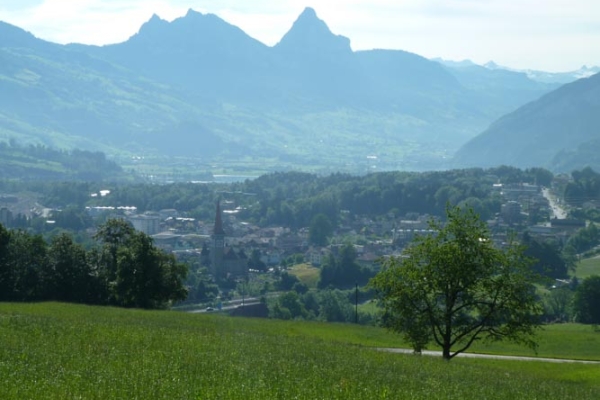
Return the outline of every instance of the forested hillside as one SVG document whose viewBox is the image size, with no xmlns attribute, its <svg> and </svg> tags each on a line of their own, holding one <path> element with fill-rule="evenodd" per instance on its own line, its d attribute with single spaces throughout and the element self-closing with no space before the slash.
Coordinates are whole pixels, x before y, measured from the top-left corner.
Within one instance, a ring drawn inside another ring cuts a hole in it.
<svg viewBox="0 0 600 400">
<path fill-rule="evenodd" d="M 115 181 L 134 180 L 134 175 L 125 173 L 119 165 L 107 159 L 104 153 L 79 150 L 59 150 L 40 145 L 21 146 L 11 141 L 8 143 L 0 142 L 0 179 L 39 181 L 47 180 L 54 181 L 66 180 L 75 181 Z"/>
</svg>

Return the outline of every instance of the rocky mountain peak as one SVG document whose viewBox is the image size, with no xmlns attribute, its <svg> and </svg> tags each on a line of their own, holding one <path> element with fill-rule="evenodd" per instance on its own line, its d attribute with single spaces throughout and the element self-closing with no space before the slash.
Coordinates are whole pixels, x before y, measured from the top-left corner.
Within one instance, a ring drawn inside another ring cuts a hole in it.
<svg viewBox="0 0 600 400">
<path fill-rule="evenodd" d="M 333 34 L 325 22 L 318 17 L 314 9 L 307 7 L 299 16 L 290 29 L 276 46 L 279 49 L 288 52 L 304 54 L 325 52 L 330 53 L 337 53 L 341 52 L 348 53 L 352 52 L 349 39 L 343 36 Z"/>
</svg>

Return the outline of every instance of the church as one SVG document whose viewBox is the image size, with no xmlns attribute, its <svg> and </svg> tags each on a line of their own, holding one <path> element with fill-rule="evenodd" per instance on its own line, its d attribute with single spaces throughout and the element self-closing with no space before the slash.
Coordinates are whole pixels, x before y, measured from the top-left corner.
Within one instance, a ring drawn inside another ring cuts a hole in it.
<svg viewBox="0 0 600 400">
<path fill-rule="evenodd" d="M 222 214 L 220 202 L 217 202 L 215 219 L 213 231 L 211 237 L 211 242 L 209 250 L 205 247 L 203 250 L 203 256 L 208 263 L 212 274 L 217 279 L 223 279 L 239 277 L 246 277 L 248 273 L 248 257 L 242 249 L 237 250 L 227 245 L 226 240 L 226 234 L 223 227 Z"/>
</svg>

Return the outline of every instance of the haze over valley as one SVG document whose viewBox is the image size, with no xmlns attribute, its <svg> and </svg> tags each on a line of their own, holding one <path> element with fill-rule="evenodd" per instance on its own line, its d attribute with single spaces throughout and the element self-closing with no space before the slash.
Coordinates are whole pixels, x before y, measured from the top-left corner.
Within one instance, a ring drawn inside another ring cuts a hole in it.
<svg viewBox="0 0 600 400">
<path fill-rule="evenodd" d="M 485 65 L 428 58 L 401 50 L 351 50 L 350 39 L 333 33 L 312 8 L 306 8 L 276 45 L 269 47 L 217 16 L 189 10 L 186 15 L 169 22 L 154 15 L 127 42 L 101 46 L 76 44 L 62 45 L 41 40 L 18 27 L 0 22 L 0 141 L 40 145 L 58 149 L 102 151 L 111 159 L 134 168 L 144 160 L 151 164 L 213 172 L 225 171 L 257 174 L 270 171 L 295 170 L 362 173 L 381 170 L 428 170 L 467 166 L 515 165 L 519 167 L 540 166 L 556 171 L 580 167 L 583 160 L 576 155 L 578 147 L 593 139 L 599 121 L 584 115 L 597 107 L 597 77 L 571 82 L 598 72 L 598 68 L 588 67 L 569 73 L 512 70 L 490 63 Z M 578 106 L 552 109 L 552 140 L 544 140 L 546 117 L 538 123 L 520 123 L 516 117 L 544 107 L 549 98 Z M 509 134 L 498 129 L 508 118 L 514 122 Z M 566 131 L 578 132 L 565 141 L 553 138 Z M 527 158 L 533 147 L 539 156 Z M 558 154 L 569 154 L 569 163 Z"/>
</svg>

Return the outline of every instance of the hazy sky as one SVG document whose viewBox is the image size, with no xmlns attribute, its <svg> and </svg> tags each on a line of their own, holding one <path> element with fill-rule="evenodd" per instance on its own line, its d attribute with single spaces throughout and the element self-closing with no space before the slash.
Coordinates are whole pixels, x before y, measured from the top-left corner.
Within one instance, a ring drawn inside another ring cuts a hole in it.
<svg viewBox="0 0 600 400">
<path fill-rule="evenodd" d="M 470 59 L 480 64 L 492 60 L 501 65 L 550 71 L 563 71 L 576 69 L 583 65 L 600 65 L 600 0 L 320 0 L 187 0 L 0 0 L 0 20 L 16 25 L 43 39 L 60 43 L 76 42 L 90 44 L 104 44 L 124 41 L 137 32 L 142 24 L 155 13 L 169 21 L 184 15 L 189 8 L 205 13 L 214 13 L 267 45 L 276 44 L 306 6 L 313 7 L 334 33 L 349 37 L 354 50 L 377 48 L 400 49 L 413 52 L 426 57 L 440 57 L 452 60 Z"/>
</svg>

